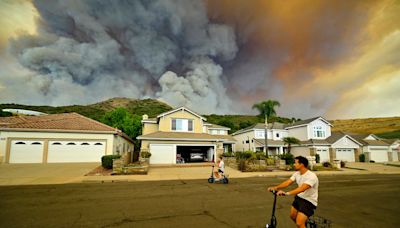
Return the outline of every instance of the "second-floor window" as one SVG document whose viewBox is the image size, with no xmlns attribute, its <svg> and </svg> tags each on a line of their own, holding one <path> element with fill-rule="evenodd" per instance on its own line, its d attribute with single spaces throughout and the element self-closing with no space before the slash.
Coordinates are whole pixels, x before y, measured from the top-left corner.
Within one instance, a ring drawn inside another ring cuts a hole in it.
<svg viewBox="0 0 400 228">
<path fill-rule="evenodd" d="M 314 126 L 313 131 L 313 136 L 316 138 L 324 138 L 325 136 L 325 130 L 321 127 L 323 126 Z"/>
<path fill-rule="evenodd" d="M 187 119 L 172 119 L 172 130 L 175 131 L 193 131 L 193 120 Z"/>
</svg>

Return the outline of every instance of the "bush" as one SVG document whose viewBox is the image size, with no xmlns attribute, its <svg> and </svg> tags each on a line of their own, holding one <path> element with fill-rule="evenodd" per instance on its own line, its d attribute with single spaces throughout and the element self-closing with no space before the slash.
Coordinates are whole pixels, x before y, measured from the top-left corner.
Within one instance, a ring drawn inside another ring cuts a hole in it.
<svg viewBox="0 0 400 228">
<path fill-rule="evenodd" d="M 346 166 L 346 162 L 342 161 L 340 162 L 341 168 L 347 167 Z"/>
<path fill-rule="evenodd" d="M 266 154 L 265 156 L 264 152 L 257 152 L 256 151 L 255 156 L 257 160 L 262 160 L 266 159 Z"/>
<path fill-rule="evenodd" d="M 329 162 L 325 162 L 324 161 L 323 166 L 326 167 L 332 168 L 332 164 Z"/>
<path fill-rule="evenodd" d="M 359 161 L 361 162 L 365 162 L 365 154 L 360 154 L 359 157 Z"/>
<path fill-rule="evenodd" d="M 316 153 L 315 158 L 316 163 L 320 163 L 320 157 L 318 153 L 317 155 Z"/>
<path fill-rule="evenodd" d="M 291 165 L 294 164 L 294 156 L 290 153 L 286 153 L 278 156 L 280 157 L 279 158 L 283 160 L 285 160 L 287 165 Z"/>
<path fill-rule="evenodd" d="M 240 161 L 239 159 L 237 163 L 238 165 L 238 169 L 241 171 L 246 171 L 247 166 L 246 164 L 246 160 L 242 159 L 240 159 Z"/>
<path fill-rule="evenodd" d="M 102 156 L 101 160 L 102 164 L 102 167 L 108 169 L 112 169 L 113 167 L 113 159 L 118 159 L 122 156 L 118 155 L 104 155 L 106 156 Z"/>
<path fill-rule="evenodd" d="M 265 160 L 267 165 L 275 165 L 275 160 L 272 158 L 266 158 Z"/>
<path fill-rule="evenodd" d="M 149 152 L 141 152 L 140 154 L 141 158 L 150 158 L 151 157 L 151 153 Z"/>
<path fill-rule="evenodd" d="M 244 160 L 255 160 L 256 156 L 255 158 L 255 153 L 251 151 L 246 151 L 244 152 L 237 152 L 235 153 L 235 157 L 237 161 Z"/>
<path fill-rule="evenodd" d="M 234 152 L 225 152 L 227 153 L 223 153 L 222 156 L 225 157 L 234 157 L 236 156 L 232 153 Z"/>
</svg>

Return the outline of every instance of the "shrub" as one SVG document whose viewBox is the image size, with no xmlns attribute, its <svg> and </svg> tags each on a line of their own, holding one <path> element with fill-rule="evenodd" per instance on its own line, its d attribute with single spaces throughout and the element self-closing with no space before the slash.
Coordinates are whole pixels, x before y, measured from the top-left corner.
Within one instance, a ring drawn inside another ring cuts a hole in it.
<svg viewBox="0 0 400 228">
<path fill-rule="evenodd" d="M 222 156 L 225 157 L 234 157 L 236 156 L 232 153 L 234 152 L 225 152 L 227 153 L 223 153 Z"/>
<path fill-rule="evenodd" d="M 264 152 L 257 152 L 256 151 L 255 156 L 257 160 L 262 160 L 266 159 L 266 154 L 265 156 Z"/>
<path fill-rule="evenodd" d="M 346 162 L 342 161 L 340 162 L 341 168 L 346 167 Z"/>
<path fill-rule="evenodd" d="M 326 167 L 332 168 L 332 164 L 329 162 L 325 162 L 324 161 L 323 166 Z"/>
<path fill-rule="evenodd" d="M 247 166 L 246 164 L 246 160 L 242 159 L 240 159 L 240 161 L 239 159 L 237 163 L 238 165 L 238 170 L 243 171 L 245 171 Z"/>
<path fill-rule="evenodd" d="M 359 161 L 361 162 L 365 162 L 365 154 L 360 154 L 359 157 Z"/>
<path fill-rule="evenodd" d="M 291 165 L 294 164 L 294 156 L 290 153 L 286 153 L 278 156 L 280 157 L 279 158 L 283 160 L 285 160 L 287 165 Z"/>
<path fill-rule="evenodd" d="M 275 160 L 272 158 L 266 158 L 265 161 L 266 159 L 266 164 L 269 165 L 275 165 Z"/>
<path fill-rule="evenodd" d="M 108 169 L 112 169 L 113 167 L 113 159 L 118 159 L 122 156 L 118 155 L 105 155 L 104 157 L 103 155 L 101 159 L 102 163 L 102 167 Z"/>
<path fill-rule="evenodd" d="M 149 152 L 141 152 L 140 154 L 141 158 L 150 158 L 151 157 L 151 153 Z"/>
<path fill-rule="evenodd" d="M 235 157 L 237 161 L 244 160 L 253 160 L 257 157 L 255 157 L 255 153 L 251 151 L 246 151 L 244 152 L 237 152 L 235 153 Z"/>
<path fill-rule="evenodd" d="M 317 154 L 316 153 L 315 158 L 316 163 L 320 163 L 320 156 L 321 155 Z"/>
</svg>

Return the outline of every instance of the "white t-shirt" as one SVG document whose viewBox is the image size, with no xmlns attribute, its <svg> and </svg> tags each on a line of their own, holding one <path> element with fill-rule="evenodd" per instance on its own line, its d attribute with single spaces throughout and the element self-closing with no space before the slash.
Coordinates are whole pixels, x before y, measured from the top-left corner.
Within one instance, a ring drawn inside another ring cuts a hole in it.
<svg viewBox="0 0 400 228">
<path fill-rule="evenodd" d="M 308 170 L 302 175 L 301 175 L 299 171 L 295 172 L 290 178 L 291 180 L 296 182 L 297 183 L 299 187 L 303 184 L 307 184 L 311 186 L 310 188 L 303 192 L 298 194 L 297 196 L 302 198 L 310 202 L 314 205 L 317 206 L 318 196 L 318 191 L 319 181 L 317 176 L 312 172 Z"/>
<path fill-rule="evenodd" d="M 223 173 L 224 171 L 224 164 L 223 160 L 221 160 L 218 165 L 218 169 L 220 169 Z"/>
</svg>

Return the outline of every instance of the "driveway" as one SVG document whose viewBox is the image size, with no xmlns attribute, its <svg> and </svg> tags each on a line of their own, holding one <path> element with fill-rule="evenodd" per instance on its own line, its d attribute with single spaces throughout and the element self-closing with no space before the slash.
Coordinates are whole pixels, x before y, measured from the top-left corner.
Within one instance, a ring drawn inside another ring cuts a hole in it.
<svg viewBox="0 0 400 228">
<path fill-rule="evenodd" d="M 100 165 L 100 163 L 65 163 L 61 164 L 0 164 L 0 185 L 22 185 L 53 184 L 59 184 L 70 183 L 79 181 L 82 177 L 84 175 Z"/>
</svg>

